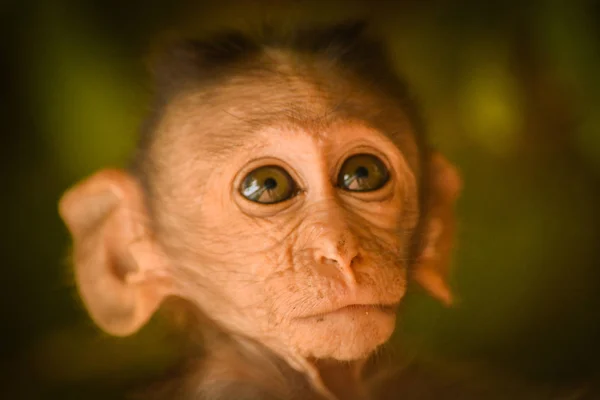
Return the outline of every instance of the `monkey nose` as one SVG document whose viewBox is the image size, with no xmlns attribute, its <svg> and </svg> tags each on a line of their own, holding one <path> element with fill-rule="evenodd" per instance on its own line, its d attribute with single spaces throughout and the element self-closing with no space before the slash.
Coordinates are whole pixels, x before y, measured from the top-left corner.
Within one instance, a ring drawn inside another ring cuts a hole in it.
<svg viewBox="0 0 600 400">
<path fill-rule="evenodd" d="M 354 238 L 346 235 L 335 237 L 327 237 L 322 239 L 315 252 L 315 259 L 318 264 L 326 266 L 335 266 L 341 272 L 343 277 L 347 284 L 354 286 L 356 283 L 355 268 L 360 258 L 360 253 L 358 243 Z"/>
</svg>

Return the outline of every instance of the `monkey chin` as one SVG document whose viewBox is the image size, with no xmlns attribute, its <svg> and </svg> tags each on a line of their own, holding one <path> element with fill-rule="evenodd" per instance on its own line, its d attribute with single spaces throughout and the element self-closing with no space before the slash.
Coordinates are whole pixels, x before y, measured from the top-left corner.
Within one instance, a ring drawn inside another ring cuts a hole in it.
<svg viewBox="0 0 600 400">
<path fill-rule="evenodd" d="M 375 307 L 351 306 L 334 312 L 297 319 L 292 340 L 296 342 L 295 347 L 306 357 L 318 359 L 333 359 L 341 361 L 349 361 L 363 359 L 367 357 L 390 338 L 395 328 L 396 316 L 395 311 Z"/>
</svg>

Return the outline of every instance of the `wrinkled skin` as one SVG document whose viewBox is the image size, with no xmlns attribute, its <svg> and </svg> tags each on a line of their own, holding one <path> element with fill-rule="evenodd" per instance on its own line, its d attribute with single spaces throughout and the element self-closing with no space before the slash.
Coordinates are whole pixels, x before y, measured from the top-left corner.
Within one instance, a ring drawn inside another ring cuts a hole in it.
<svg viewBox="0 0 600 400">
<path fill-rule="evenodd" d="M 154 178 L 169 185 L 158 185 L 153 200 L 158 239 L 165 247 L 174 265 L 178 292 L 196 303 L 208 315 L 230 330 L 244 333 L 277 349 L 307 357 L 352 360 L 363 358 L 388 339 L 395 325 L 395 307 L 405 293 L 408 241 L 418 217 L 415 177 L 398 147 L 381 133 L 358 121 L 326 121 L 317 125 L 299 121 L 272 121 L 243 138 L 229 158 L 220 158 L 205 149 L 220 138 L 202 135 L 207 120 L 202 102 L 195 96 L 183 96 L 175 108 L 176 114 L 167 115 L 154 147 L 154 156 L 163 166 Z M 248 172 L 265 165 L 277 165 L 288 171 L 299 187 L 301 193 L 283 203 L 268 205 L 251 202 L 238 193 L 241 182 Z M 361 193 L 344 191 L 336 186 L 338 169 L 348 157 L 358 153 L 371 153 L 384 161 L 390 173 L 390 181 L 378 191 Z M 242 103 L 219 115 L 220 128 L 226 132 L 249 131 L 237 115 L 250 115 L 249 105 Z M 269 109 L 276 109 L 279 99 L 248 84 L 246 89 L 260 105 L 272 103 Z M 313 115 L 326 109 L 326 103 L 315 95 L 305 100 Z M 192 150 L 194 158 L 180 153 Z"/>
<path fill-rule="evenodd" d="M 409 247 L 420 216 L 417 181 L 418 166 L 411 126 L 398 108 L 396 125 L 401 133 L 404 149 L 366 120 L 334 114 L 332 95 L 300 81 L 281 85 L 262 81 L 258 86 L 244 80 L 212 92 L 190 91 L 172 100 L 156 129 L 156 134 L 148 149 L 147 185 L 144 190 L 136 177 L 122 171 L 110 170 L 100 172 L 69 191 L 61 200 L 60 211 L 73 235 L 76 272 L 79 290 L 94 320 L 106 331 L 122 336 L 139 330 L 167 296 L 186 298 L 224 330 L 242 335 L 265 345 L 297 369 L 305 372 L 319 385 L 319 375 L 311 360 L 355 361 L 357 366 L 392 335 L 396 319 L 395 308 L 405 293 L 409 264 Z M 250 201 L 240 194 L 240 183 L 249 172 L 264 165 L 276 165 L 287 171 L 299 187 L 297 195 L 281 203 L 266 205 Z M 335 185 L 341 164 L 350 157 L 363 152 L 377 156 L 389 171 L 389 181 L 380 189 L 370 192 L 349 192 Z M 432 216 L 434 229 L 425 229 L 427 241 L 420 263 L 425 267 L 422 282 L 436 296 L 447 301 L 449 296 L 442 277 L 432 265 L 440 261 L 436 251 L 444 223 Z M 438 176 L 448 192 L 439 194 L 437 207 L 448 213 L 458 185 L 445 161 Z"/>
<path fill-rule="evenodd" d="M 208 314 L 232 330 L 249 333 L 260 340 L 296 350 L 302 355 L 320 358 L 331 357 L 342 360 L 362 358 L 387 339 L 393 331 L 395 313 L 370 307 L 331 312 L 350 305 L 396 305 L 405 293 L 406 269 L 402 230 L 413 228 L 399 226 L 403 215 L 415 209 L 414 181 L 397 149 L 376 132 L 361 126 L 350 125 L 335 128 L 324 138 L 294 128 L 275 128 L 260 135 L 233 159 L 220 168 L 200 173 L 207 177 L 207 183 L 202 189 L 171 176 L 175 185 L 188 188 L 183 195 L 158 199 L 163 206 L 159 212 L 161 238 L 178 266 L 178 281 L 185 296 L 194 300 Z M 331 171 L 357 149 L 383 154 L 390 162 L 392 178 L 388 186 L 377 193 L 346 193 L 332 185 Z M 303 192 L 283 204 L 261 205 L 248 201 L 235 189 L 244 173 L 265 163 L 280 165 L 298 177 Z M 328 149 L 338 148 L 343 138 L 353 144 L 336 153 Z M 216 308 L 204 306 L 213 303 L 221 304 Z"/>
</svg>

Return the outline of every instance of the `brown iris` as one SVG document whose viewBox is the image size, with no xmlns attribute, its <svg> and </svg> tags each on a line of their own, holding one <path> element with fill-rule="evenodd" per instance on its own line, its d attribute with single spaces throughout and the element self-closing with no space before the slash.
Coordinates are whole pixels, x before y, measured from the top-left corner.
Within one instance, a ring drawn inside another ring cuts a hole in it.
<svg viewBox="0 0 600 400">
<path fill-rule="evenodd" d="M 374 155 L 366 154 L 359 154 L 350 157 L 344 162 L 340 170 L 338 177 L 337 185 L 344 190 L 356 192 L 363 192 L 374 191 L 383 187 L 389 181 L 389 173 L 386 167 L 382 161 Z"/>
<path fill-rule="evenodd" d="M 241 184 L 240 193 L 246 198 L 251 201 L 264 204 L 272 204 L 282 202 L 289 199 L 295 195 L 297 191 L 295 183 L 289 174 L 283 169 L 277 166 L 263 166 L 252 171 L 245 177 Z"/>
</svg>

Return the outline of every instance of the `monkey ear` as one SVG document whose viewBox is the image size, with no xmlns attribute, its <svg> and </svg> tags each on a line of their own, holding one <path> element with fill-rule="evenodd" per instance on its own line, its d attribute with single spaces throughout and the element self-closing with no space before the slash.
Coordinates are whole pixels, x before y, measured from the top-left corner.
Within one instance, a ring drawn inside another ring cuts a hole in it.
<svg viewBox="0 0 600 400">
<path fill-rule="evenodd" d="M 425 240 L 414 271 L 414 277 L 430 294 L 447 305 L 452 303 L 452 294 L 448 284 L 449 270 L 455 233 L 455 218 L 454 205 L 461 189 L 462 183 L 457 171 L 440 153 L 432 152 L 430 161 L 429 178 L 430 202 L 427 208 L 428 212 L 425 216 L 425 225 L 423 229 Z"/>
<path fill-rule="evenodd" d="M 167 274 L 166 260 L 148 229 L 146 212 L 142 198 L 142 192 L 136 180 L 125 172 L 118 170 L 103 170 L 88 178 L 65 193 L 59 202 L 59 211 L 73 238 L 73 257 L 76 281 L 81 296 L 92 318 L 102 329 L 111 334 L 121 336 L 132 334 L 145 324 L 169 292 L 170 280 Z"/>
</svg>

